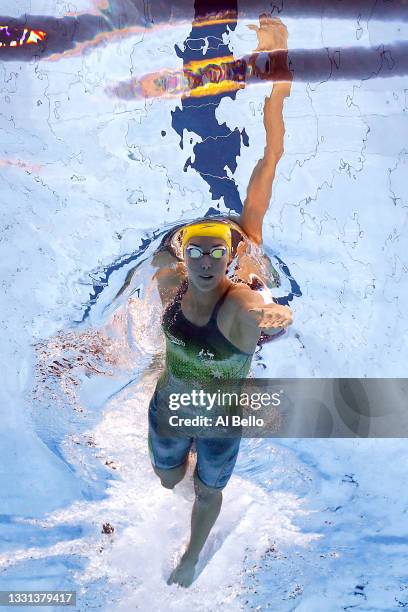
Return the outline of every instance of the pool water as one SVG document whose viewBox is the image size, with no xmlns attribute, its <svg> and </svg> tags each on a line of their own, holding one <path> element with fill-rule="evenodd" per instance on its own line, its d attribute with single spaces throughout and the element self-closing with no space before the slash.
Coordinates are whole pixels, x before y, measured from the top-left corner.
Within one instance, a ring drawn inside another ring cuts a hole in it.
<svg viewBox="0 0 408 612">
<path fill-rule="evenodd" d="M 22 1 L 10 9 L 9 20 L 28 14 L 27 27 L 49 34 L 47 47 L 40 52 L 42 41 L 0 49 L 2 75 L 1 147 L 2 305 L 2 393 L 0 587 L 4 590 L 77 589 L 79 611 L 94 606 L 106 610 L 213 610 L 220 605 L 229 610 L 387 610 L 408 606 L 405 476 L 406 445 L 403 439 L 243 439 L 235 472 L 224 494 L 223 509 L 203 552 L 196 581 L 188 591 L 166 585 L 166 578 L 187 539 L 193 494 L 191 477 L 194 455 L 186 479 L 172 492 L 162 488 L 152 471 L 147 450 L 147 405 L 164 360 L 158 297 L 150 281 L 154 270 L 151 258 L 165 232 L 187 220 L 210 214 L 239 214 L 252 170 L 264 150 L 263 101 L 272 88 L 269 81 L 253 82 L 237 91 L 181 99 L 180 95 L 141 96 L 141 80 L 166 69 L 174 80 L 187 62 L 224 56 L 244 57 L 256 47 L 256 34 L 246 25 L 258 23 L 255 8 L 226 23 L 193 28 L 193 3 L 175 7 L 171 17 L 161 1 L 143 13 L 120 2 L 77 0 L 74 7 L 41 0 Z M 407 220 L 407 130 L 406 67 L 400 57 L 408 27 L 400 3 L 343 3 L 343 14 L 311 2 L 300 14 L 295 3 L 283 2 L 281 16 L 287 26 L 295 74 L 291 95 L 284 104 L 285 152 L 277 168 L 270 207 L 265 218 L 264 249 L 281 278 L 272 295 L 292 307 L 295 321 L 289 332 L 258 350 L 252 364 L 253 376 L 286 378 L 405 377 L 407 264 L 403 247 Z"/>
</svg>

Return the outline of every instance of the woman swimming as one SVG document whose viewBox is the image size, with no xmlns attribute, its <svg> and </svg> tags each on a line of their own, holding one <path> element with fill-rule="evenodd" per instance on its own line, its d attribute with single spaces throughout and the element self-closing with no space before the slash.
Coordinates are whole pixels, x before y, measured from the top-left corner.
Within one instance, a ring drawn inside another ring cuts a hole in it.
<svg viewBox="0 0 408 612">
<path fill-rule="evenodd" d="M 162 324 L 166 339 L 166 368 L 159 380 L 149 407 L 149 450 L 154 470 L 164 487 L 172 489 L 185 475 L 190 449 L 194 441 L 197 453 L 197 463 L 194 475 L 195 499 L 192 512 L 190 541 L 178 565 L 171 574 L 167 582 L 187 587 L 192 583 L 196 564 L 200 553 L 220 511 L 222 500 L 222 491 L 231 476 L 236 460 L 240 442 L 240 437 L 219 438 L 165 436 L 160 428 L 159 408 L 179 382 L 202 383 L 215 377 L 226 379 L 241 379 L 247 376 L 261 332 L 274 335 L 292 323 L 291 309 L 274 303 L 266 304 L 261 295 L 243 282 L 235 283 L 226 274 L 233 255 L 231 228 L 229 222 L 209 219 L 187 225 L 179 233 L 182 262 L 168 254 L 156 258 L 155 263 L 159 268 L 155 276 L 164 310 Z M 264 109 L 264 122 L 266 133 L 266 145 L 263 158 L 257 163 L 251 177 L 243 210 L 238 223 L 245 237 L 259 246 L 262 242 L 263 218 L 268 208 L 276 166 L 283 153 L 284 126 L 282 113 L 284 100 L 290 93 L 291 81 L 288 71 L 288 81 L 275 83 L 270 97 L 266 98 Z M 261 15 L 260 28 L 256 28 L 258 40 L 258 50 L 287 50 L 287 30 L 280 20 Z M 238 265 L 244 275 L 252 267 L 243 249 L 238 249 Z"/>
</svg>

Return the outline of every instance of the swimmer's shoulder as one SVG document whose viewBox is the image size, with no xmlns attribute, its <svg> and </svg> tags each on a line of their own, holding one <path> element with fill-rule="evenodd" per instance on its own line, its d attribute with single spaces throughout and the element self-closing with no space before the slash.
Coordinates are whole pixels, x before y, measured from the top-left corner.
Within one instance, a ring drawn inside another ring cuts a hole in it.
<svg viewBox="0 0 408 612">
<path fill-rule="evenodd" d="M 168 260 L 165 265 L 159 267 L 153 278 L 157 283 L 158 290 L 161 301 L 164 306 L 168 304 L 174 299 L 182 284 L 187 278 L 186 270 L 184 264 L 173 257 L 173 261 Z"/>
<path fill-rule="evenodd" d="M 253 353 L 260 335 L 260 331 L 256 323 L 250 314 L 248 309 L 259 306 L 258 300 L 263 301 L 260 295 L 255 295 L 258 293 L 252 290 L 244 283 L 233 283 L 229 289 L 226 297 L 217 318 L 217 324 L 222 334 L 234 345 L 239 349 L 247 353 Z"/>
<path fill-rule="evenodd" d="M 230 317 L 231 324 L 238 323 L 248 323 L 252 324 L 254 317 L 249 313 L 250 309 L 264 306 L 264 301 L 260 293 L 252 289 L 245 283 L 239 282 L 241 283 L 232 283 L 229 289 L 223 305 L 222 312 L 223 317 Z"/>
<path fill-rule="evenodd" d="M 235 283 L 233 281 L 227 291 L 227 294 L 220 310 L 220 315 L 225 319 L 230 319 L 231 323 L 239 317 L 242 312 L 252 308 L 254 303 L 257 305 L 262 298 L 245 283 L 241 282 Z"/>
<path fill-rule="evenodd" d="M 230 287 L 228 290 L 226 300 L 225 300 L 238 307 L 244 304 L 249 301 L 253 301 L 254 300 L 259 301 L 260 296 L 256 296 L 256 291 L 250 288 L 247 283 L 241 282 L 232 282 Z"/>
</svg>

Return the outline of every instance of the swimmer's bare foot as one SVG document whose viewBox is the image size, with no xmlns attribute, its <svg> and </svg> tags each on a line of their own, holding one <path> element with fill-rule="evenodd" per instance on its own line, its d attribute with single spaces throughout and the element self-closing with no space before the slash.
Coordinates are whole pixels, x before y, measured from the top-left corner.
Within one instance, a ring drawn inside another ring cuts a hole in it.
<svg viewBox="0 0 408 612">
<path fill-rule="evenodd" d="M 176 584 L 185 588 L 190 586 L 194 580 L 194 575 L 197 559 L 184 554 L 181 558 L 179 563 L 175 569 L 171 573 L 167 581 L 167 585 Z"/>
</svg>

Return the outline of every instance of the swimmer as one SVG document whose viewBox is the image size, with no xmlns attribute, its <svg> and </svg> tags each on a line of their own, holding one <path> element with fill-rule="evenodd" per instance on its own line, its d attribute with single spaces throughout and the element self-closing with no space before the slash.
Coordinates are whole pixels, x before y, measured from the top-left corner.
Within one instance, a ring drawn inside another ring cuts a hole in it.
<svg viewBox="0 0 408 612">
<path fill-rule="evenodd" d="M 187 548 L 167 582 L 187 587 L 193 582 L 195 569 L 200 553 L 219 514 L 222 502 L 222 491 L 231 476 L 238 453 L 240 438 L 163 437 L 158 430 L 158 406 L 161 394 L 168 393 L 175 381 L 203 381 L 213 379 L 215 367 L 218 376 L 224 379 L 245 378 L 249 372 L 251 361 L 261 333 L 274 334 L 287 328 L 292 322 L 292 313 L 289 307 L 274 303 L 266 304 L 260 294 L 243 282 L 233 282 L 227 275 L 227 269 L 232 260 L 232 243 L 231 224 L 226 221 L 208 219 L 182 227 L 180 231 L 180 246 L 181 258 L 176 259 L 169 253 L 160 252 L 153 262 L 158 268 L 155 276 L 164 311 L 162 325 L 166 339 L 166 368 L 158 383 L 149 407 L 149 450 L 153 468 L 165 488 L 172 489 L 185 475 L 190 449 L 194 440 L 197 453 L 197 463 L 194 475 L 195 499 L 192 511 L 190 539 Z M 264 122 L 266 133 L 266 144 L 263 158 L 257 163 L 251 177 L 242 213 L 237 222 L 246 237 L 259 247 L 262 243 L 262 231 L 263 219 L 269 205 L 276 166 L 283 153 L 284 127 L 282 111 L 285 98 L 290 95 L 291 81 L 275 83 L 271 95 L 265 99 Z M 260 17 L 260 28 L 255 26 L 259 44 L 257 51 L 279 49 L 287 50 L 287 30 L 279 18 Z M 238 263 L 242 270 L 251 266 L 249 259 L 240 258 L 238 252 Z"/>
</svg>

